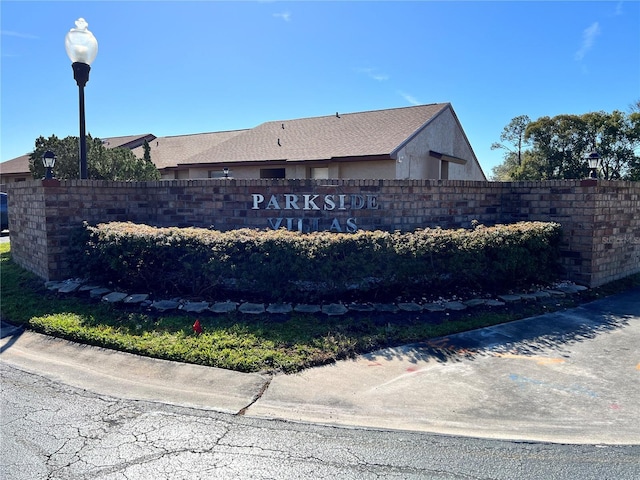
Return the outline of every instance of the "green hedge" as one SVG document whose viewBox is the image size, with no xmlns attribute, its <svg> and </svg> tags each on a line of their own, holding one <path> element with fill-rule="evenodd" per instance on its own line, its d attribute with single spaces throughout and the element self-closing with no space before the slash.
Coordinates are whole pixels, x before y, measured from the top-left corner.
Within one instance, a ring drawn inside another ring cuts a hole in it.
<svg viewBox="0 0 640 480">
<path fill-rule="evenodd" d="M 422 289 L 431 293 L 442 293 L 462 288 L 472 288 L 490 291 L 552 280 L 558 273 L 560 225 L 555 223 L 523 222 L 510 225 L 476 226 L 472 229 L 445 230 L 438 228 L 404 232 L 361 231 L 353 234 L 322 232 L 304 234 L 285 230 L 267 231 L 243 229 L 224 232 L 193 228 L 160 228 L 130 223 L 112 223 L 86 226 L 82 246 L 85 257 L 82 274 L 94 280 L 133 291 L 161 294 L 215 297 L 221 290 L 250 291 L 254 296 L 270 301 L 306 301 L 339 296 L 349 292 L 371 289 L 402 292 Z"/>
</svg>

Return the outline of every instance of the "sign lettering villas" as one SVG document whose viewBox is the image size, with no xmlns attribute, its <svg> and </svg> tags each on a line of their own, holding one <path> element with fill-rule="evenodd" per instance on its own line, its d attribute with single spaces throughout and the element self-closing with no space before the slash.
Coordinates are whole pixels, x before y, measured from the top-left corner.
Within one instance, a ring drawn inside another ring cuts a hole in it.
<svg viewBox="0 0 640 480">
<path fill-rule="evenodd" d="M 371 209 L 380 209 L 376 195 L 344 194 L 329 194 L 325 195 L 313 194 L 292 194 L 272 195 L 267 199 L 263 194 L 255 193 L 252 195 L 252 210 L 274 210 L 278 216 L 268 218 L 269 227 L 275 230 L 283 227 L 293 231 L 307 232 L 325 230 L 337 232 L 355 233 L 358 229 L 355 216 L 348 216 L 342 225 L 340 218 L 335 217 L 330 220 L 322 216 L 323 212 L 350 212 L 354 210 Z M 300 216 L 286 215 L 295 211 L 308 212 L 317 212 L 312 216 Z"/>
</svg>

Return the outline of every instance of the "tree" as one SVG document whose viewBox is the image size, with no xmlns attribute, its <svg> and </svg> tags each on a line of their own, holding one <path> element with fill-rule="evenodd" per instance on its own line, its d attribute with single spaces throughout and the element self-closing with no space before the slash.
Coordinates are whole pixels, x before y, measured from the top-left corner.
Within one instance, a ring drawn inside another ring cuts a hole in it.
<svg viewBox="0 0 640 480">
<path fill-rule="evenodd" d="M 143 155 L 143 159 L 148 162 L 151 162 L 151 153 L 150 155 L 151 148 L 147 140 L 145 140 L 143 146 L 144 153 Z"/>
<path fill-rule="evenodd" d="M 581 115 L 564 114 L 553 117 L 540 117 L 536 121 L 525 123 L 529 117 L 523 116 L 514 118 L 504 129 L 500 138 L 503 143 L 494 143 L 491 148 L 502 148 L 506 150 L 505 161 L 493 169 L 494 178 L 498 180 L 538 180 L 584 178 L 590 173 L 586 155 L 593 150 L 597 151 L 601 158 L 600 175 L 606 179 L 640 180 L 640 101 L 636 106 L 638 110 L 627 114 L 616 110 L 611 113 L 601 112 L 592 112 Z"/>
<path fill-rule="evenodd" d="M 100 139 L 87 135 L 87 151 L 88 179 L 95 179 L 121 181 L 133 181 L 156 180 L 160 178 L 160 174 L 153 163 L 144 159 L 139 159 L 129 150 L 125 148 L 106 149 Z M 29 168 L 35 178 L 42 178 L 44 174 L 44 168 L 41 161 L 43 153 L 47 150 L 53 151 L 57 156 L 54 171 L 55 177 L 61 179 L 79 179 L 79 160 L 78 137 L 71 136 L 61 139 L 53 135 L 46 139 L 41 136 L 35 141 L 35 148 L 29 158 Z"/>
<path fill-rule="evenodd" d="M 514 117 L 508 125 L 504 127 L 502 134 L 500 136 L 501 143 L 496 142 L 491 145 L 491 150 L 502 149 L 506 150 L 505 160 L 509 158 L 514 159 L 511 155 L 515 155 L 516 165 L 521 165 L 524 145 L 526 143 L 525 136 L 526 129 L 531 120 L 527 115 L 525 115 Z"/>
<path fill-rule="evenodd" d="M 539 157 L 540 171 L 540 179 L 544 180 L 553 179 L 560 179 L 583 178 L 589 173 L 588 165 L 583 155 L 587 150 L 589 143 L 586 133 L 586 124 L 580 116 L 564 114 L 553 117 L 542 117 L 527 126 L 525 136 L 532 144 L 532 149 L 534 156 Z"/>
<path fill-rule="evenodd" d="M 505 157 L 505 162 L 492 168 L 492 180 L 497 181 L 531 181 L 540 180 L 540 172 L 543 168 L 540 161 L 540 157 L 534 155 L 531 151 L 525 150 L 521 153 L 520 162 L 518 165 L 518 158 L 516 152 L 509 152 Z"/>
</svg>

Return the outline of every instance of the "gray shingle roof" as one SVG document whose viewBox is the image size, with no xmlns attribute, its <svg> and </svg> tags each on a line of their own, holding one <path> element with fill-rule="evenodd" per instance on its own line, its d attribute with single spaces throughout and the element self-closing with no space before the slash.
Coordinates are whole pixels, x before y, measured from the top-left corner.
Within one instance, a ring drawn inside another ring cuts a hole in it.
<svg viewBox="0 0 640 480">
<path fill-rule="evenodd" d="M 0 174 L 6 175 L 9 174 L 17 174 L 30 173 L 29 168 L 29 161 L 30 155 L 28 154 L 0 163 Z"/>
<path fill-rule="evenodd" d="M 171 167 L 184 163 L 190 158 L 202 152 L 210 149 L 246 131 L 246 130 L 205 133 L 175 136 L 159 137 L 149 143 L 151 148 L 150 153 L 152 162 L 160 169 Z M 132 150 L 137 157 L 142 158 L 144 154 L 143 145 Z"/>
<path fill-rule="evenodd" d="M 293 161 L 316 160 L 346 157 L 359 157 L 391 154 L 446 108 L 451 106 L 447 103 L 425 105 L 355 113 L 335 114 L 327 116 L 266 122 L 252 129 L 244 131 L 209 149 L 190 157 L 181 163 L 188 164 L 280 160 Z"/>
</svg>

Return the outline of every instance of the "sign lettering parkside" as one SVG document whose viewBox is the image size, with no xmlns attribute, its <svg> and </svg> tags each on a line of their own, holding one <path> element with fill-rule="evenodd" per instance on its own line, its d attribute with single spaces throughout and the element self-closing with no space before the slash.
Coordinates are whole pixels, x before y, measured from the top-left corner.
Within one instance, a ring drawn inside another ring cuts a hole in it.
<svg viewBox="0 0 640 480">
<path fill-rule="evenodd" d="M 375 210 L 380 208 L 376 195 L 346 194 L 328 194 L 324 195 L 316 194 L 290 194 L 270 195 L 268 199 L 263 194 L 253 193 L 251 210 L 273 210 L 281 216 L 267 218 L 269 227 L 274 229 L 285 228 L 292 231 L 308 232 L 326 230 L 330 231 L 354 233 L 358 230 L 356 219 L 352 216 L 348 217 L 343 225 L 338 218 L 328 219 L 316 215 L 308 217 L 302 216 L 289 216 L 285 214 L 296 211 L 307 212 L 335 212 L 368 209 Z"/>
</svg>

